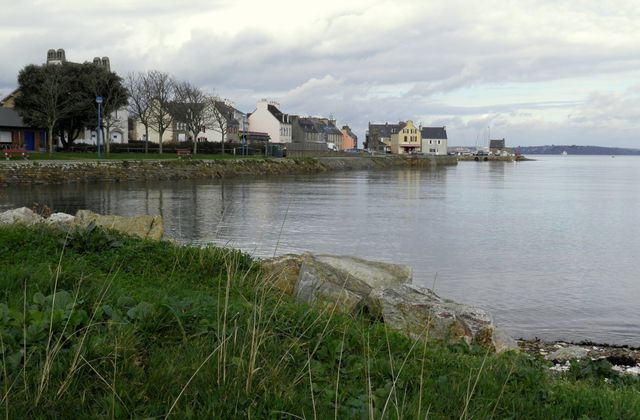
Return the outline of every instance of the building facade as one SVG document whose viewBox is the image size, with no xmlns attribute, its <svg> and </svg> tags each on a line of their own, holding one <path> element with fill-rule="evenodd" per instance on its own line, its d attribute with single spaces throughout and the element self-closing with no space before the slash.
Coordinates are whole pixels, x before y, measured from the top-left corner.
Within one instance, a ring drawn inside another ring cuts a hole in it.
<svg viewBox="0 0 640 420">
<path fill-rule="evenodd" d="M 413 121 L 408 120 L 397 132 L 391 135 L 390 146 L 391 153 L 400 155 L 416 153 L 420 152 L 422 145 L 422 139 L 421 130 L 414 125 Z"/>
<path fill-rule="evenodd" d="M 341 130 L 342 136 L 342 140 L 341 145 L 337 148 L 340 150 L 344 150 L 357 149 L 357 136 L 353 133 L 348 125 L 344 125 Z"/>
<path fill-rule="evenodd" d="M 407 124 L 403 122 L 399 122 L 396 124 L 391 124 L 387 123 L 381 124 L 373 124 L 369 123 L 365 138 L 365 148 L 371 151 L 378 152 L 390 152 L 391 136 L 397 133 Z"/>
<path fill-rule="evenodd" d="M 446 131 L 446 127 L 422 127 L 421 131 L 422 143 L 422 153 L 432 155 L 448 155 L 448 140 Z"/>
<path fill-rule="evenodd" d="M 292 126 L 290 116 L 280 111 L 276 102 L 270 102 L 266 100 L 262 100 L 257 103 L 255 111 L 248 115 L 249 130 L 253 132 L 268 133 L 271 142 L 276 143 L 284 144 L 292 142 Z"/>
<path fill-rule="evenodd" d="M 0 107 L 0 149 L 10 149 L 23 148 L 29 151 L 44 151 L 46 148 L 46 130 L 30 127 L 24 124 L 23 120 L 15 109 L 8 107 Z"/>
</svg>

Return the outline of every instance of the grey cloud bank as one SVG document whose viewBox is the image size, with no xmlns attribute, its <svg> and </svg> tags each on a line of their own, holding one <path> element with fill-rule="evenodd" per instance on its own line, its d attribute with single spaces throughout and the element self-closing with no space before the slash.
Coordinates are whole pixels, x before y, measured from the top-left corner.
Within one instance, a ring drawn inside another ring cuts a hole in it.
<svg viewBox="0 0 640 420">
<path fill-rule="evenodd" d="M 340 123 L 349 123 L 363 139 L 367 123 L 411 119 L 426 125 L 447 125 L 452 144 L 474 145 L 480 132 L 490 126 L 492 137 L 506 137 L 508 145 L 531 145 L 561 143 L 640 147 L 636 134 L 640 126 L 640 48 L 635 35 L 640 27 L 640 7 L 631 1 L 590 1 L 580 2 L 531 0 L 513 1 L 341 1 L 329 0 L 321 3 L 288 0 L 260 1 L 196 1 L 188 3 L 166 1 L 109 2 L 52 1 L 0 2 L 0 55 L 0 95 L 15 89 L 17 72 L 26 64 L 43 62 L 48 48 L 64 48 L 70 60 L 81 61 L 104 55 L 110 56 L 113 69 L 122 75 L 134 70 L 161 69 L 233 100 L 240 109 L 253 111 L 257 99 L 268 97 L 278 100 L 286 113 L 334 115 Z"/>
</svg>

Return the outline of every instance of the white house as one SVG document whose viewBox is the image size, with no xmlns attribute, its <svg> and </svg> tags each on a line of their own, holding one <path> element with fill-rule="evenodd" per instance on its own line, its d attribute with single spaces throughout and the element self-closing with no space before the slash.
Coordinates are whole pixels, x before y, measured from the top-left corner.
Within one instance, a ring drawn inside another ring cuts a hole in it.
<svg viewBox="0 0 640 420">
<path fill-rule="evenodd" d="M 436 155 L 447 155 L 448 149 L 448 142 L 446 130 L 446 127 L 422 127 L 421 132 L 422 144 L 421 151 L 423 154 Z"/>
<path fill-rule="evenodd" d="M 259 132 L 268 133 L 270 137 L 270 142 L 275 143 L 292 143 L 292 125 L 288 114 L 282 113 L 278 108 L 279 104 L 263 99 L 257 103 L 256 110 L 248 116 L 249 124 L 249 130 L 253 132 Z"/>
<path fill-rule="evenodd" d="M 110 144 L 119 143 L 128 143 L 129 139 L 128 132 L 128 110 L 124 107 L 113 112 L 110 117 L 110 124 L 107 124 L 103 118 L 102 122 L 103 134 L 105 138 L 100 140 L 103 145 L 108 137 Z M 97 131 L 85 129 L 83 134 L 76 141 L 76 143 L 97 144 Z"/>
</svg>

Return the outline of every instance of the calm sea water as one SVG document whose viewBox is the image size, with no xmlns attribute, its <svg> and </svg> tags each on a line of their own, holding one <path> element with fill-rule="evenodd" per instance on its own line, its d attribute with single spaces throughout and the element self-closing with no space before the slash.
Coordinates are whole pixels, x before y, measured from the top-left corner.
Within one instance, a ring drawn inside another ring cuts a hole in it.
<svg viewBox="0 0 640 420">
<path fill-rule="evenodd" d="M 84 208 L 105 214 L 163 214 L 167 236 L 184 243 L 201 244 L 213 243 L 241 248 L 259 257 L 306 251 L 354 256 L 411 265 L 415 282 L 435 289 L 441 296 L 483 307 L 492 313 L 497 322 L 516 337 L 592 341 L 640 346 L 640 279 L 638 275 L 640 243 L 640 157 L 612 157 L 542 156 L 531 162 L 510 163 L 462 162 L 455 167 L 432 170 L 411 170 L 368 171 L 218 182 L 199 181 L 18 187 L 0 190 L 0 210 L 39 203 L 69 214 Z"/>
</svg>

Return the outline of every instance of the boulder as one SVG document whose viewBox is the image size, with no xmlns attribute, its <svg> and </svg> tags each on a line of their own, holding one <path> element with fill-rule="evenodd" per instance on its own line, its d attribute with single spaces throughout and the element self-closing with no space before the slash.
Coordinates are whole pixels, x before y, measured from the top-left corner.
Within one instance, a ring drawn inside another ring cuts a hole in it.
<svg viewBox="0 0 640 420">
<path fill-rule="evenodd" d="M 407 283 L 411 281 L 411 270 L 405 266 L 369 261 L 354 257 L 304 254 L 297 283 L 294 292 L 298 301 L 347 313 L 354 313 L 374 289 Z"/>
<path fill-rule="evenodd" d="M 0 224 L 15 224 L 32 225 L 37 223 L 41 223 L 44 219 L 39 215 L 34 212 L 30 209 L 25 207 L 10 210 L 0 213 Z"/>
<path fill-rule="evenodd" d="M 78 226 L 85 227 L 92 223 L 100 227 L 114 230 L 123 233 L 136 236 L 147 239 L 161 240 L 164 232 L 163 221 L 162 216 L 141 215 L 128 217 L 111 215 L 100 215 L 87 210 L 79 210 L 76 214 L 74 223 Z"/>
<path fill-rule="evenodd" d="M 545 356 L 545 359 L 559 363 L 563 363 L 572 360 L 578 360 L 585 359 L 588 355 L 589 351 L 585 348 L 577 346 L 569 346 L 561 348 L 554 352 Z"/>
<path fill-rule="evenodd" d="M 48 224 L 53 226 L 60 227 L 64 228 L 72 226 L 75 222 L 75 217 L 69 214 L 58 212 L 50 215 L 44 222 Z"/>
<path fill-rule="evenodd" d="M 297 282 L 302 262 L 302 256 L 294 254 L 288 254 L 270 259 L 261 260 L 259 264 L 264 280 L 279 290 L 289 295 L 293 295 Z"/>
<path fill-rule="evenodd" d="M 493 348 L 496 353 L 501 353 L 507 351 L 520 351 L 517 341 L 501 328 L 494 328 L 493 332 L 492 341 Z"/>
<path fill-rule="evenodd" d="M 323 309 L 345 313 L 362 312 L 394 329 L 414 338 L 427 338 L 455 342 L 463 339 L 468 343 L 476 343 L 493 349 L 497 352 L 512 350 L 518 351 L 517 342 L 502 330 L 496 328 L 489 314 L 480 308 L 443 299 L 429 289 L 411 284 L 412 276 L 411 271 L 407 266 L 370 261 L 353 257 L 325 255 L 288 255 L 266 260 L 260 263 L 265 280 L 284 292 L 295 296 L 299 302 L 312 304 Z"/>
<path fill-rule="evenodd" d="M 463 339 L 468 343 L 475 342 L 484 345 L 492 345 L 494 326 L 489 314 L 482 309 L 442 299 L 429 289 L 410 284 L 404 284 L 399 286 L 374 290 L 368 298 L 366 304 L 370 314 L 382 320 L 390 328 L 401 331 L 414 338 L 431 338 L 454 342 Z"/>
</svg>

